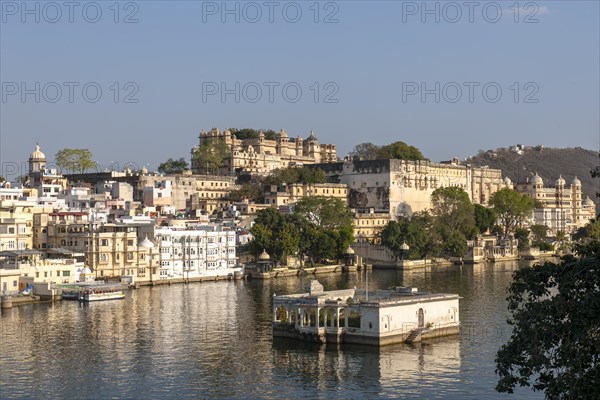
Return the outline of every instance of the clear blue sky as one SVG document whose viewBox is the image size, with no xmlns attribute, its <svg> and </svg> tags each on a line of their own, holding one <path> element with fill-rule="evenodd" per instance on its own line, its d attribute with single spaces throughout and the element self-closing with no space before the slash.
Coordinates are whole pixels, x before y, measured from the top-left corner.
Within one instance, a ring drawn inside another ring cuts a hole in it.
<svg viewBox="0 0 600 400">
<path fill-rule="evenodd" d="M 338 144 L 338 155 L 345 156 L 355 144 L 368 141 L 383 144 L 398 140 L 417 146 L 433 161 L 472 155 L 479 149 L 489 149 L 518 143 L 559 147 L 579 146 L 598 150 L 600 130 L 599 2 L 586 1 L 518 3 L 523 9 L 514 8 L 514 1 L 478 2 L 472 12 L 459 1 L 461 16 L 447 3 L 426 2 L 431 10 L 439 6 L 439 16 L 423 13 L 422 2 L 364 1 L 320 2 L 316 16 L 314 2 L 275 2 L 271 23 L 270 9 L 261 1 L 248 6 L 243 2 L 226 2 L 229 8 L 239 7 L 239 14 L 223 14 L 222 2 L 180 1 L 120 2 L 118 17 L 113 2 L 98 2 L 102 16 L 86 2 L 77 3 L 72 11 L 62 5 L 60 10 L 43 2 L 27 2 L 33 14 L 27 14 L 22 2 L 1 1 L 0 78 L 2 85 L 0 120 L 0 159 L 6 176 L 9 163 L 23 163 L 38 141 L 51 161 L 58 148 L 89 148 L 100 165 L 133 163 L 153 167 L 170 157 L 188 157 L 200 130 L 220 127 L 285 128 L 290 134 L 307 136 L 312 128 L 321 142 Z M 240 83 L 239 104 L 231 93 L 222 101 L 220 94 L 210 94 L 223 82 L 231 89 Z M 440 101 L 435 103 L 435 92 L 420 98 L 421 82 L 434 91 L 438 81 Z M 267 82 L 276 82 L 271 103 Z M 96 87 L 102 89 L 102 96 L 93 104 Z M 68 82 L 76 82 L 70 103 Z M 302 88 L 302 96 L 294 103 L 296 87 Z M 303 12 L 298 22 L 293 23 L 298 8 Z M 493 102 L 498 87 L 503 91 L 497 102 Z M 262 87 L 262 97 L 257 99 L 256 84 Z M 472 101 L 467 82 L 474 82 Z M 85 99 L 81 88 L 89 82 L 87 95 Z M 497 4 L 503 13 L 496 23 Z M 22 89 L 32 90 L 22 99 Z M 122 23 L 128 17 L 138 23 Z M 487 99 L 481 90 L 487 84 Z M 119 94 L 112 84 L 119 82 Z M 459 98 L 455 87 L 463 88 Z M 63 88 L 60 97 L 55 86 Z"/>
</svg>

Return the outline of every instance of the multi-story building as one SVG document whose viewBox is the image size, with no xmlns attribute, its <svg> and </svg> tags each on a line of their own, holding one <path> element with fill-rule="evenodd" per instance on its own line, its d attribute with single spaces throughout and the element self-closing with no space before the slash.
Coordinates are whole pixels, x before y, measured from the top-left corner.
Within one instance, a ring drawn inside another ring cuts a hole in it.
<svg viewBox="0 0 600 400">
<path fill-rule="evenodd" d="M 161 227 L 156 229 L 156 239 L 159 246 L 160 268 L 160 279 L 187 279 L 205 276 L 228 275 L 236 266 L 236 233 L 232 230 L 226 230 L 221 227 L 213 226 L 195 226 L 197 227 L 182 229 Z"/>
<path fill-rule="evenodd" d="M 65 248 L 81 252 L 85 254 L 86 265 L 91 269 L 97 278 L 108 277 L 132 276 L 139 279 L 151 278 L 153 274 L 158 272 L 153 265 L 151 247 L 148 247 L 142 234 L 147 233 L 149 228 L 153 227 L 155 223 L 104 223 L 90 222 L 87 212 L 57 212 L 49 214 L 48 228 L 47 233 L 47 248 Z"/>
<path fill-rule="evenodd" d="M 181 174 L 164 176 L 156 174 L 139 175 L 138 189 L 145 194 L 150 188 L 154 188 L 158 185 L 164 188 L 167 188 L 170 193 L 170 204 L 177 210 L 194 209 L 201 209 L 207 212 L 212 212 L 216 208 L 218 203 L 223 202 L 230 192 L 236 188 L 234 177 L 202 175 Z M 157 195 L 159 194 L 153 189 L 153 193 Z M 209 205 L 213 205 L 212 210 Z M 154 201 L 158 200 L 155 196 Z"/>
<path fill-rule="evenodd" d="M 379 213 L 375 213 L 373 209 L 371 209 L 367 212 L 356 212 L 353 219 L 354 233 L 355 241 L 362 242 L 366 241 L 378 243 L 379 241 L 379 234 L 381 231 L 387 224 L 390 220 L 390 216 L 388 212 Z"/>
<path fill-rule="evenodd" d="M 320 196 L 338 198 L 347 204 L 348 188 L 346 184 L 326 183 L 293 183 L 291 184 L 284 184 L 279 186 L 273 185 L 268 187 L 264 194 L 265 203 L 274 207 L 287 206 L 292 205 L 304 197 Z"/>
<path fill-rule="evenodd" d="M 372 208 L 376 213 L 387 212 L 392 219 L 400 215 L 410 215 L 415 212 L 431 208 L 431 195 L 436 188 L 454 186 L 465 190 L 473 203 L 486 205 L 493 193 L 502 188 L 511 186 L 510 181 L 503 180 L 501 170 L 459 164 L 456 160 L 450 163 L 433 163 L 429 161 L 412 161 L 392 159 L 390 160 L 347 160 L 343 162 L 313 165 L 312 167 L 324 170 L 329 179 L 347 185 L 349 189 L 349 207 L 363 210 Z"/>
<path fill-rule="evenodd" d="M 266 175 L 277 169 L 297 165 L 332 162 L 337 161 L 336 146 L 332 144 L 320 144 L 318 140 L 312 131 L 306 141 L 300 136 L 292 139 L 282 128 L 275 140 L 266 139 L 264 133 L 260 131 L 257 138 L 239 140 L 228 128 L 223 132 L 214 127 L 210 132 L 201 131 L 199 138 L 199 146 L 192 149 L 192 171 L 199 173 L 207 172 L 204 165 L 198 165 L 195 155 L 201 145 L 209 141 L 223 141 L 227 146 L 228 150 L 224 162 L 224 167 L 219 170 L 220 174 L 250 173 L 260 175 Z"/>
<path fill-rule="evenodd" d="M 0 196 L 5 198 L 0 201 L 0 251 L 33 249 L 33 219 L 34 211 L 37 207 L 36 200 L 27 199 L 20 197 L 15 198 L 19 194 L 11 189 L 11 193 L 6 193 L 5 189 L 0 189 Z"/>
<path fill-rule="evenodd" d="M 79 282 L 84 271 L 83 253 L 79 254 L 53 254 L 36 250 L 27 250 L 25 251 L 7 251 L 2 253 L 2 259 L 0 268 L 16 270 L 20 271 L 20 276 L 25 278 L 29 277 L 31 283 L 44 282 L 58 284 Z M 18 290 L 22 290 L 21 286 Z"/>
<path fill-rule="evenodd" d="M 521 193 L 526 194 L 540 206 L 534 209 L 532 224 L 543 225 L 549 227 L 549 234 L 553 235 L 560 231 L 567 233 L 571 233 L 589 222 L 596 217 L 596 208 L 594 203 L 589 197 L 583 201 L 582 196 L 582 188 L 580 180 L 575 177 L 571 182 L 570 186 L 566 186 L 566 181 L 561 176 L 555 181 L 553 186 L 550 185 L 546 186 L 542 178 L 536 173 L 532 178 L 515 185 L 515 189 Z"/>
</svg>

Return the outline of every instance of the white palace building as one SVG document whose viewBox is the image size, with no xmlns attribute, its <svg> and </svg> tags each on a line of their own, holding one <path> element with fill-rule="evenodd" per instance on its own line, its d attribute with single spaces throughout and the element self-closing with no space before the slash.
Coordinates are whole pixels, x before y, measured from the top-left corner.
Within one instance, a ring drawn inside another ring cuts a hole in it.
<svg viewBox="0 0 600 400">
<path fill-rule="evenodd" d="M 236 238 L 235 231 L 216 226 L 199 226 L 192 228 L 183 229 L 167 228 L 156 228 L 155 237 L 159 245 L 160 269 L 160 280 L 181 279 L 185 280 L 202 277 L 230 275 L 239 270 L 236 266 Z"/>
</svg>

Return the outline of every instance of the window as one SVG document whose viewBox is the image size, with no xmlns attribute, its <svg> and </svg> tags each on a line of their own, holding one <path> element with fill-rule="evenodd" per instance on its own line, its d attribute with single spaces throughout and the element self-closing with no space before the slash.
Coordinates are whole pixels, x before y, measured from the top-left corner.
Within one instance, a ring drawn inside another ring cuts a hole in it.
<svg viewBox="0 0 600 400">
<path fill-rule="evenodd" d="M 70 271 L 66 270 L 68 271 L 62 271 L 62 276 L 65 277 L 69 277 L 70 275 Z"/>
<path fill-rule="evenodd" d="M 134 259 L 134 255 L 133 252 L 128 252 L 127 255 L 127 260 L 131 260 L 130 261 Z"/>
<path fill-rule="evenodd" d="M 100 241 L 100 245 L 103 246 L 108 246 L 108 239 L 101 239 Z"/>
</svg>

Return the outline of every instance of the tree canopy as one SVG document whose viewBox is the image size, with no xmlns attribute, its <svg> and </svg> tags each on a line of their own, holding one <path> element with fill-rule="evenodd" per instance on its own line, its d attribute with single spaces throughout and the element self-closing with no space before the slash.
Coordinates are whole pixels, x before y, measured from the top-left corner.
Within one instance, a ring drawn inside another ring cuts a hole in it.
<svg viewBox="0 0 600 400">
<path fill-rule="evenodd" d="M 263 181 L 266 184 L 277 185 L 293 183 L 323 183 L 327 181 L 323 169 L 303 167 L 287 167 L 289 168 L 277 169 Z"/>
<path fill-rule="evenodd" d="M 234 128 L 229 128 L 230 132 L 236 136 L 236 138 L 241 140 L 248 139 L 257 139 L 261 130 L 257 130 L 249 128 L 238 129 Z M 275 140 L 277 133 L 273 130 L 269 129 L 267 130 L 262 130 L 263 134 L 265 135 L 265 139 L 270 140 Z"/>
<path fill-rule="evenodd" d="M 600 304 L 600 242 L 594 240 L 587 243 L 574 245 L 575 255 L 566 255 L 558 265 L 550 262 L 517 270 L 508 291 L 508 308 L 511 314 L 508 323 L 513 326 L 511 337 L 499 350 L 496 357 L 496 372 L 499 376 L 496 391 L 512 393 L 516 386 L 531 386 L 533 390 L 544 391 L 546 399 L 586 399 L 597 398 L 600 381 Z"/>
<path fill-rule="evenodd" d="M 474 204 L 474 214 L 475 224 L 479 232 L 483 234 L 492 228 L 496 222 L 496 217 L 493 209 L 484 206 L 479 204 Z"/>
<path fill-rule="evenodd" d="M 168 160 L 160 164 L 158 168 L 158 172 L 165 174 L 178 174 L 183 172 L 183 171 L 188 169 L 188 165 L 187 161 L 183 158 L 176 160 L 169 158 Z"/>
<path fill-rule="evenodd" d="M 303 197 L 294 207 L 294 213 L 308 221 L 320 227 L 327 229 L 339 229 L 345 226 L 352 226 L 353 219 L 352 214 L 348 209 L 343 201 L 337 198 L 319 196 Z"/>
<path fill-rule="evenodd" d="M 426 160 L 426 159 L 419 149 L 413 146 L 409 145 L 402 141 L 397 141 L 387 145 L 379 146 L 369 142 L 363 143 L 356 145 L 350 153 L 351 156 L 356 156 L 363 160 L 386 159 L 397 159 L 418 161 L 419 160 Z"/>
<path fill-rule="evenodd" d="M 194 163 L 198 172 L 204 172 L 208 173 L 212 172 L 216 169 L 222 167 L 224 164 L 224 160 L 228 151 L 228 146 L 223 140 L 207 140 L 193 153 Z"/>
<path fill-rule="evenodd" d="M 83 173 L 87 170 L 96 167 L 96 162 L 92 160 L 92 154 L 90 150 L 86 149 L 77 149 L 65 148 L 58 151 L 55 155 L 55 160 L 56 164 L 62 171 L 66 171 L 68 173 Z"/>
<path fill-rule="evenodd" d="M 577 241 L 586 241 L 593 240 L 600 241 L 600 219 L 596 219 L 591 221 L 583 227 L 579 228 L 573 236 L 573 239 Z"/>
<path fill-rule="evenodd" d="M 490 199 L 490 204 L 493 208 L 499 223 L 503 229 L 503 234 L 505 238 L 511 233 L 513 233 L 517 226 L 526 220 L 530 216 L 534 206 L 534 202 L 525 194 L 521 194 L 512 189 L 507 188 L 503 188 L 493 194 Z"/>
<path fill-rule="evenodd" d="M 413 146 L 409 145 L 401 141 L 397 141 L 390 144 L 383 146 L 381 150 L 379 158 L 382 159 L 397 159 L 417 161 L 426 159 L 419 149 Z"/>
<path fill-rule="evenodd" d="M 437 249 L 441 243 L 434 226 L 432 216 L 427 212 L 414 213 L 411 217 L 402 216 L 396 221 L 390 221 L 380 233 L 381 243 L 389 249 L 390 249 L 396 258 L 404 257 L 408 259 L 422 259 L 437 253 Z M 408 253 L 405 255 L 401 247 L 404 242 L 409 246 Z"/>
<path fill-rule="evenodd" d="M 255 239 L 249 243 L 249 251 L 257 257 L 264 248 L 276 262 L 284 262 L 286 255 L 298 254 L 302 260 L 307 256 L 311 263 L 341 258 L 343 252 L 353 241 L 352 215 L 341 200 L 333 198 L 316 196 L 304 198 L 297 203 L 293 214 L 282 214 L 272 208 L 260 211 L 251 230 Z"/>
</svg>

